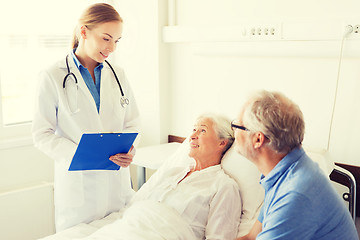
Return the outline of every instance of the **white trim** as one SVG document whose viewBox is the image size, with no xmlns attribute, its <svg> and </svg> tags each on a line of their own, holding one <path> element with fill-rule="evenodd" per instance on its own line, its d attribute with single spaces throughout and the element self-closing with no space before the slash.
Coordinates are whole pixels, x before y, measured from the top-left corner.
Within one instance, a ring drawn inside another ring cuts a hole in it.
<svg viewBox="0 0 360 240">
<path fill-rule="evenodd" d="M 44 187 L 49 187 L 53 189 L 54 188 L 54 184 L 55 183 L 51 182 L 43 181 L 45 182 L 40 182 L 36 184 L 32 184 L 27 186 L 24 186 L 20 188 L 17 188 L 9 190 L 1 191 L 0 193 L 0 197 L 5 197 L 3 196 L 19 193 L 17 192 L 31 191 L 35 189 L 43 188 Z"/>
<path fill-rule="evenodd" d="M 172 26 L 176 25 L 176 0 L 168 0 L 168 26 Z"/>
<path fill-rule="evenodd" d="M 339 56 L 341 41 L 275 41 L 261 42 L 257 41 L 239 42 L 217 42 L 191 43 L 193 54 L 199 56 L 210 56 L 245 57 L 305 57 L 320 58 L 318 57 L 327 58 L 339 58 Z M 346 48 L 343 52 L 343 57 L 350 58 L 356 58 L 360 57 L 360 48 L 359 41 L 355 40 L 346 40 Z M 316 48 L 316 51 L 312 50 Z"/>
<path fill-rule="evenodd" d="M 214 32 L 214 26 L 193 26 L 181 25 L 163 26 L 163 42 L 168 43 L 193 42 L 216 42 L 261 41 L 340 41 L 344 35 L 346 27 L 357 21 L 351 20 L 353 21 L 340 21 L 318 22 L 272 22 L 266 23 L 258 22 L 254 22 L 232 25 L 227 25 L 217 26 Z M 347 34 L 347 39 L 359 41 L 360 39 L 360 33 L 353 33 Z"/>
<path fill-rule="evenodd" d="M 29 146 L 33 145 L 33 141 L 31 137 L 18 137 L 20 138 L 15 138 L 3 140 L 0 140 L 0 150 L 10 149 L 12 148 L 16 148 L 20 147 Z"/>
</svg>

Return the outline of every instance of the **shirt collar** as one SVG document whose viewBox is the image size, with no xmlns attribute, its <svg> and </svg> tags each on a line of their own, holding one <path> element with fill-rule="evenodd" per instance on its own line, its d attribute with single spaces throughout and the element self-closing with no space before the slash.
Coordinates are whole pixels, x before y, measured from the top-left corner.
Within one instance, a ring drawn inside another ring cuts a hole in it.
<svg viewBox="0 0 360 240">
<path fill-rule="evenodd" d="M 220 164 L 216 164 L 218 165 L 211 166 L 204 169 L 200 170 L 200 172 L 213 172 L 217 171 L 221 169 L 221 165 Z"/>
<path fill-rule="evenodd" d="M 261 175 L 261 177 L 260 184 L 264 187 L 265 191 L 266 191 L 272 187 L 290 166 L 294 163 L 298 161 L 305 152 L 303 148 L 299 147 L 294 149 L 285 156 L 271 171 L 267 176 Z"/>
<path fill-rule="evenodd" d="M 195 174 L 196 172 L 200 174 L 212 173 L 217 171 L 221 169 L 222 169 L 221 164 L 217 164 L 217 165 L 210 166 L 204 169 L 198 170 L 199 171 L 194 171 Z"/>
<path fill-rule="evenodd" d="M 75 54 L 76 48 L 74 48 L 72 52 L 71 50 L 71 54 L 78 69 L 80 70 L 80 68 L 85 68 L 80 62 L 76 56 Z M 94 69 L 98 69 L 101 70 L 103 67 L 103 63 L 99 63 L 97 67 Z"/>
</svg>

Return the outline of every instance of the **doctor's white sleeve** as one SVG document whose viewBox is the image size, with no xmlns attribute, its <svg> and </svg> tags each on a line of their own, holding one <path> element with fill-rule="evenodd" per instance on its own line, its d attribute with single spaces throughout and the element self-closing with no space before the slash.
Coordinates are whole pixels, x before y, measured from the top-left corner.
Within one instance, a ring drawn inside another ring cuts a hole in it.
<svg viewBox="0 0 360 240">
<path fill-rule="evenodd" d="M 32 128 L 32 133 L 34 144 L 35 146 L 49 156 L 57 161 L 66 161 L 69 165 L 78 145 L 64 137 L 55 134 L 57 122 L 57 110 L 59 99 L 58 91 L 54 82 L 46 72 L 42 72 L 40 75 L 40 79 L 37 90 L 34 107 L 34 114 Z"/>
</svg>

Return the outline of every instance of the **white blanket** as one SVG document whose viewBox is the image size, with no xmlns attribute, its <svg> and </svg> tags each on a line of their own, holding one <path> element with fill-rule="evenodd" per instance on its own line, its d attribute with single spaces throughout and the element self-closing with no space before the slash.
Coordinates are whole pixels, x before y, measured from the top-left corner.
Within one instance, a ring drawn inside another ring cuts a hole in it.
<svg viewBox="0 0 360 240">
<path fill-rule="evenodd" d="M 164 204 L 159 203 L 155 201 L 146 200 L 144 201 L 136 202 L 129 208 L 125 212 L 122 218 L 100 229 L 88 237 L 84 238 L 89 240 L 93 239 L 122 240 L 127 240 L 134 239 L 140 240 L 174 239 L 181 240 L 192 239 L 196 239 L 190 227 L 176 211 Z"/>
<path fill-rule="evenodd" d="M 122 216 L 120 213 L 110 215 L 108 222 L 113 222 L 95 231 L 98 226 L 84 225 L 78 225 L 77 228 L 70 231 L 65 231 L 46 238 L 44 239 L 49 240 L 82 239 L 93 240 L 97 239 L 116 240 L 130 240 L 134 239 L 141 240 L 159 240 L 166 239 L 181 240 L 196 239 L 191 228 L 181 216 L 173 209 L 163 204 L 149 200 L 137 202 L 131 205 L 131 207 L 127 208 L 124 214 L 121 218 L 115 220 L 114 218 Z"/>
</svg>

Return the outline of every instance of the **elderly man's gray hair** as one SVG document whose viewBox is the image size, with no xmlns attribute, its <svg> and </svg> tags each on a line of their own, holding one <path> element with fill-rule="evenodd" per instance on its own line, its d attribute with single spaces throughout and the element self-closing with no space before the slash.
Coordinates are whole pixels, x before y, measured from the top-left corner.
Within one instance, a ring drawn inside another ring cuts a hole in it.
<svg viewBox="0 0 360 240">
<path fill-rule="evenodd" d="M 283 94 L 278 92 L 260 91 L 251 98 L 248 103 L 244 112 L 243 123 L 251 132 L 261 131 L 270 141 L 269 146 L 274 150 L 278 152 L 287 152 L 301 145 L 304 137 L 305 129 L 305 125 L 302 113 L 298 105 L 293 102 Z"/>
</svg>

